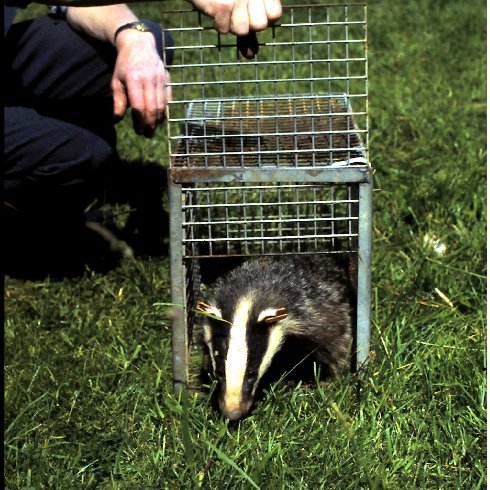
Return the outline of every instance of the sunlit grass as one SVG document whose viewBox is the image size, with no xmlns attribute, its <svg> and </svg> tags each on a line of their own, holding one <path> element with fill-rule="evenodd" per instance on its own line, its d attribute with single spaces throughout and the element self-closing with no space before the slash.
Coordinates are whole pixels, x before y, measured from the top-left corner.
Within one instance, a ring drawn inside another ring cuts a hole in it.
<svg viewBox="0 0 490 490">
<path fill-rule="evenodd" d="M 167 309 L 154 304 L 170 302 L 167 259 L 138 259 L 104 275 L 90 272 L 78 279 L 28 281 L 5 278 L 5 438 L 4 467 L 6 488 L 110 488 L 153 489 L 196 488 L 373 489 L 382 488 L 473 489 L 486 488 L 486 180 L 485 11 L 483 2 L 433 1 L 369 1 L 371 157 L 375 168 L 372 359 L 364 374 L 342 376 L 327 386 L 272 386 L 247 420 L 231 425 L 212 409 L 209 398 L 190 395 L 178 401 L 172 390 L 170 322 Z M 135 138 L 126 119 L 120 129 L 120 147 L 123 157 L 165 162 L 167 151 L 163 129 L 153 141 Z M 157 19 L 160 5 L 139 7 Z"/>
</svg>

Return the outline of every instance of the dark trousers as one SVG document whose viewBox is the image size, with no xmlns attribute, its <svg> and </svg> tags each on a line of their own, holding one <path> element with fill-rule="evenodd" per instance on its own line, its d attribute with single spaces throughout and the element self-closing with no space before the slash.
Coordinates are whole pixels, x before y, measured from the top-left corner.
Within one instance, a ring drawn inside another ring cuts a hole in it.
<svg viewBox="0 0 490 490">
<path fill-rule="evenodd" d="M 106 264 L 110 253 L 107 244 L 85 227 L 84 209 L 100 194 L 110 172 L 119 167 L 116 149 L 116 136 L 113 117 L 113 100 L 110 86 L 116 55 L 115 47 L 94 40 L 71 29 L 66 21 L 46 15 L 35 20 L 12 24 L 4 40 L 4 76 L 4 154 L 3 165 L 4 199 L 2 229 L 4 272 L 27 277 L 47 274 L 77 274 L 84 270 L 84 264 Z M 145 21 L 151 25 L 162 56 L 162 31 L 157 24 Z M 165 33 L 165 46 L 171 45 L 171 38 Z"/>
<path fill-rule="evenodd" d="M 116 156 L 116 138 L 113 117 L 113 102 L 110 85 L 116 53 L 112 46 L 96 41 L 73 30 L 66 21 L 46 15 L 35 20 L 12 24 L 4 41 L 4 80 L 6 84 L 4 91 L 4 198 L 8 207 L 12 206 L 21 212 L 67 214 L 82 209 L 88 204 L 101 181 L 104 169 Z M 162 32 L 157 24 L 149 22 L 152 26 L 162 56 Z M 172 40 L 166 39 L 168 45 Z"/>
</svg>

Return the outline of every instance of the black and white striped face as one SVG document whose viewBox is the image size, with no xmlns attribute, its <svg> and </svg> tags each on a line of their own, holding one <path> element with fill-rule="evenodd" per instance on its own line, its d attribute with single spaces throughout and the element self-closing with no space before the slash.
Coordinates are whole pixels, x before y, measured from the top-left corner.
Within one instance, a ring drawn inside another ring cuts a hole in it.
<svg viewBox="0 0 490 490">
<path fill-rule="evenodd" d="M 201 303 L 199 309 L 209 314 L 204 325 L 204 337 L 210 353 L 214 374 L 218 383 L 218 399 L 221 412 L 230 420 L 238 420 L 247 414 L 252 404 L 256 390 L 260 380 L 269 367 L 274 356 L 280 348 L 284 340 L 284 324 L 287 320 L 287 314 L 284 308 L 256 308 L 251 297 L 242 297 L 233 308 L 217 305 L 209 305 Z"/>
</svg>

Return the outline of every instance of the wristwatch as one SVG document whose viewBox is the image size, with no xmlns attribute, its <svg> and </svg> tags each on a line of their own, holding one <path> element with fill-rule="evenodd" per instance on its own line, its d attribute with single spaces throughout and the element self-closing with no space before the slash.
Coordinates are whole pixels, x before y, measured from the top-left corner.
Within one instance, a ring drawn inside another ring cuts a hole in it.
<svg viewBox="0 0 490 490">
<path fill-rule="evenodd" d="M 67 5 L 49 5 L 49 14 L 57 18 L 62 19 L 66 18 L 66 14 L 68 7 Z"/>
<path fill-rule="evenodd" d="M 132 22 L 125 24 L 124 24 L 118 28 L 115 32 L 114 37 L 114 41 L 115 43 L 116 39 L 120 32 L 127 29 L 132 29 L 136 30 L 140 32 L 147 32 L 151 31 L 151 29 L 149 25 L 144 22 L 138 21 L 134 21 L 136 22 Z"/>
</svg>

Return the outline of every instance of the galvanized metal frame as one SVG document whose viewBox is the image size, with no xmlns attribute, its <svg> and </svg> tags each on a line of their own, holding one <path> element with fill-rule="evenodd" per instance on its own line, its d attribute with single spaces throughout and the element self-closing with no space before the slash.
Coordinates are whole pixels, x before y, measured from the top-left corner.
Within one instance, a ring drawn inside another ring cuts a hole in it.
<svg viewBox="0 0 490 490">
<path fill-rule="evenodd" d="M 254 61 L 240 58 L 235 37 L 218 35 L 205 17 L 188 9 L 171 12 L 172 17 L 181 16 L 180 25 L 170 30 L 176 42 L 172 72 L 173 102 L 169 105 L 168 126 L 171 159 L 169 171 L 170 245 L 171 301 L 177 305 L 173 317 L 173 374 L 176 393 L 188 385 L 189 350 L 199 278 L 196 261 L 213 256 L 297 253 L 354 253 L 356 257 L 357 293 L 357 326 L 355 334 L 355 368 L 360 369 L 368 359 L 370 339 L 371 277 L 372 171 L 368 154 L 367 51 L 366 5 L 361 3 L 285 6 L 282 18 L 276 25 L 258 35 L 260 50 Z M 314 191 L 313 208 L 321 213 L 313 218 L 300 215 L 303 204 L 301 200 L 270 201 L 267 213 L 275 205 L 295 210 L 298 233 L 287 233 L 293 219 L 277 218 L 282 226 L 277 237 L 272 235 L 274 217 L 264 215 L 264 195 L 295 187 Z M 241 203 L 210 203 L 214 195 L 234 196 L 241 185 L 252 198 L 242 205 L 259 209 L 257 223 L 247 215 L 242 218 L 232 215 Z M 344 202 L 316 198 L 322 191 L 335 197 L 334 188 L 351 196 Z M 294 241 L 299 245 L 284 251 L 277 243 Z M 323 226 L 330 226 L 332 249 L 327 245 L 330 234 L 317 232 Z M 224 213 L 220 223 L 212 222 L 217 211 Z M 286 77 L 277 74 L 287 66 L 290 71 Z M 348 227 L 348 233 L 340 233 L 338 223 Z M 335 205 L 343 210 L 340 217 L 335 216 Z M 257 189 L 257 203 L 249 190 Z M 240 225 L 246 236 L 239 238 Z M 254 226 L 259 232 L 247 234 Z M 207 236 L 198 233 L 204 226 Z M 333 212 L 324 214 L 329 205 Z M 335 91 L 340 83 L 343 91 Z M 310 225 L 315 232 L 307 233 Z M 243 243 L 253 244 L 248 249 Z"/>
</svg>

